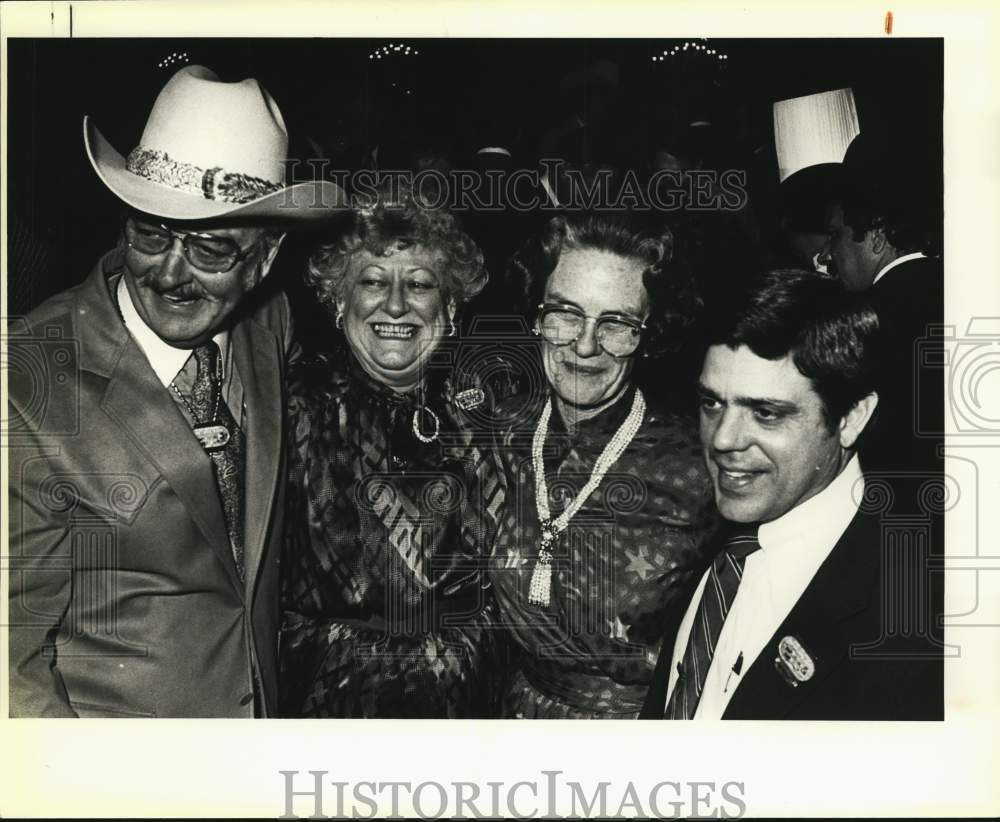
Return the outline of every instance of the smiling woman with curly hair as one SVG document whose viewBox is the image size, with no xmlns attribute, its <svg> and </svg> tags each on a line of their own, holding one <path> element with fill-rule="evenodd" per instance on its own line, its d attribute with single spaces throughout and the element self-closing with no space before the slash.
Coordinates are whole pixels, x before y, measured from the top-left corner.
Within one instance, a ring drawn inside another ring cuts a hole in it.
<svg viewBox="0 0 1000 822">
<path fill-rule="evenodd" d="M 310 257 L 306 281 L 314 287 L 318 301 L 335 313 L 343 310 L 345 291 L 351 284 L 348 277 L 353 259 L 360 253 L 376 258 L 386 258 L 397 252 L 417 247 L 439 260 L 439 267 L 435 272 L 443 301 L 452 317 L 458 307 L 479 294 L 486 284 L 488 277 L 480 250 L 474 241 L 462 230 L 453 214 L 443 209 L 433 209 L 426 206 L 419 196 L 406 190 L 393 193 L 386 191 L 361 202 L 353 211 L 348 225 L 342 234 L 319 247 Z"/>
<path fill-rule="evenodd" d="M 357 208 L 345 230 L 313 253 L 307 276 L 320 302 L 330 310 L 343 343 L 338 354 L 302 361 L 292 372 L 289 429 L 290 480 L 283 590 L 282 697 L 284 715 L 323 717 L 474 717 L 490 713 L 493 606 L 481 578 L 482 560 L 495 533 L 502 496 L 499 473 L 491 455 L 477 446 L 467 413 L 483 411 L 485 392 L 438 365 L 433 355 L 447 347 L 459 307 L 481 291 L 487 277 L 479 249 L 447 211 L 433 210 L 406 191 Z"/>
</svg>

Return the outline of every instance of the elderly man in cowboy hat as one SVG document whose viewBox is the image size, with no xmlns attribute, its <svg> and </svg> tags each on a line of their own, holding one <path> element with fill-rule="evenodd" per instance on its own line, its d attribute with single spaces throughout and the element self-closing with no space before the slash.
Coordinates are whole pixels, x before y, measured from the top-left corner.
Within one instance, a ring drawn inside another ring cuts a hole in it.
<svg viewBox="0 0 1000 822">
<path fill-rule="evenodd" d="M 281 536 L 283 375 L 290 342 L 288 307 L 284 298 L 257 299 L 254 290 L 269 271 L 282 239 L 281 222 L 327 216 L 343 197 L 337 186 L 323 182 L 283 185 L 288 139 L 281 113 L 270 95 L 253 79 L 227 84 L 203 66 L 190 66 L 171 77 L 153 106 L 138 146 L 124 159 L 85 117 L 84 134 L 88 156 L 101 179 L 126 207 L 120 241 L 80 285 L 49 300 L 10 330 L 10 697 L 11 715 L 36 717 L 265 716 L 273 710 L 276 687 L 278 542 Z"/>
</svg>

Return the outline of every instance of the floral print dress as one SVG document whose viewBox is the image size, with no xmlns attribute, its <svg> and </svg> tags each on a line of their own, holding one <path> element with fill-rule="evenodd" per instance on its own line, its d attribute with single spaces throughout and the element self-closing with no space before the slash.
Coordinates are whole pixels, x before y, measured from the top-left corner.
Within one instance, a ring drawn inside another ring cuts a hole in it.
<svg viewBox="0 0 1000 822">
<path fill-rule="evenodd" d="M 641 708 L 662 642 L 669 653 L 677 626 L 701 573 L 711 559 L 706 551 L 717 521 L 711 486 L 692 421 L 649 407 L 633 440 L 559 537 L 553 550 L 551 596 L 548 607 L 529 603 L 528 592 L 541 538 L 530 443 L 541 411 L 541 401 L 524 405 L 528 412 L 514 415 L 525 422 L 510 427 L 500 439 L 500 454 L 510 491 L 489 568 L 504 623 L 521 654 L 509 680 L 503 700 L 504 716 L 523 718 L 635 718 Z M 554 519 L 589 479 L 595 462 L 628 414 L 634 394 L 633 388 L 611 407 L 569 432 L 554 407 L 545 441 L 544 460 L 550 512 Z"/>
</svg>

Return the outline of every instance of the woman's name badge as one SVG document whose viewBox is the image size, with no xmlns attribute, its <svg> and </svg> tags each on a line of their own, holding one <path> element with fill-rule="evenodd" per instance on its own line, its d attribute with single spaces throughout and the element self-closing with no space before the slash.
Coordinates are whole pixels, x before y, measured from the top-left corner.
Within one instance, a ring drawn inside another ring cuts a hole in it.
<svg viewBox="0 0 1000 822">
<path fill-rule="evenodd" d="M 225 447 L 229 441 L 230 437 L 230 433 L 224 425 L 218 424 L 212 424 L 210 425 L 200 425 L 194 426 L 193 431 L 204 449 L 209 452 L 217 451 Z"/>
<path fill-rule="evenodd" d="M 798 639 L 793 636 L 786 636 L 778 643 L 778 654 L 775 660 L 775 666 L 781 676 L 793 687 L 797 687 L 800 683 L 805 682 L 812 678 L 816 669 L 815 661 Z"/>
<path fill-rule="evenodd" d="M 471 388 L 459 392 L 455 397 L 455 403 L 458 408 L 464 411 L 466 411 L 479 407 L 485 400 L 485 394 L 483 390 L 478 388 Z"/>
</svg>

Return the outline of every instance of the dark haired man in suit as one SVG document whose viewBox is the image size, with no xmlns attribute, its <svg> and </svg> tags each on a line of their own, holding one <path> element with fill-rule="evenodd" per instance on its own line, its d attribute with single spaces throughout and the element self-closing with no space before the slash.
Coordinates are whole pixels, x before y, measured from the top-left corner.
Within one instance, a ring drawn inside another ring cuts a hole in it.
<svg viewBox="0 0 1000 822">
<path fill-rule="evenodd" d="M 940 327 L 943 322 L 943 266 L 940 254 L 941 206 L 940 166 L 926 149 L 882 136 L 863 134 L 854 139 L 842 164 L 839 202 L 830 207 L 828 223 L 829 240 L 819 259 L 851 291 L 864 293 L 880 319 L 882 350 L 879 380 L 880 408 L 873 433 L 862 452 L 866 471 L 942 471 L 944 392 L 941 367 L 944 355 Z"/>
<path fill-rule="evenodd" d="M 730 522 L 720 539 L 720 553 L 703 577 L 682 620 L 674 644 L 663 647 L 642 717 L 717 719 L 934 719 L 943 715 L 941 655 L 926 637 L 914 637 L 901 655 L 899 644 L 883 643 L 893 614 L 886 588 L 892 564 L 916 559 L 884 552 L 882 518 L 872 510 L 856 449 L 878 403 L 872 355 L 879 328 L 873 310 L 835 282 L 810 272 L 778 271 L 769 273 L 732 304 L 715 312 L 700 381 L 702 443 L 720 513 Z M 921 587 L 909 592 L 921 608 L 932 609 L 940 604 Z"/>
</svg>

